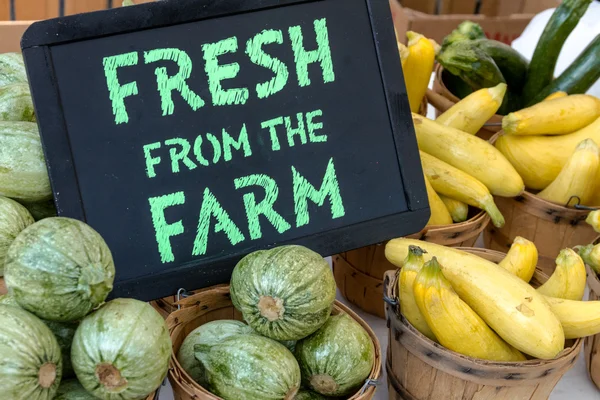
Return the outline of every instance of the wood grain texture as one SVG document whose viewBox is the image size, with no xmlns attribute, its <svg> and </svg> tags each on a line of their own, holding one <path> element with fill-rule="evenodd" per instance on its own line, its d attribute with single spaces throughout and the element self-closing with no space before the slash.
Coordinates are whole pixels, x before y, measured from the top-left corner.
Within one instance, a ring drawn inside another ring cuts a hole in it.
<svg viewBox="0 0 600 400">
<path fill-rule="evenodd" d="M 10 0 L 0 0 L 0 21 L 9 20 L 10 20 Z"/>
<path fill-rule="evenodd" d="M 567 341 L 565 350 L 554 360 L 532 360 L 516 363 L 502 363 L 470 358 L 448 350 L 428 339 L 410 325 L 400 313 L 398 307 L 387 304 L 386 311 L 390 340 L 386 365 L 391 400 L 436 400 L 440 399 L 459 400 L 547 400 L 558 381 L 574 364 L 583 344 L 583 340 Z M 498 263 L 506 254 L 485 249 L 463 248 L 464 250 Z M 397 297 L 396 292 L 397 273 L 389 270 L 384 277 L 387 283 L 387 296 L 393 299 Z M 537 286 L 549 278 L 544 274 L 541 270 L 537 270 L 533 281 Z"/>
<path fill-rule="evenodd" d="M 385 318 L 385 309 L 383 299 L 383 276 L 386 271 L 397 269 L 385 257 L 385 243 L 381 243 L 346 252 L 332 257 L 334 276 L 341 293 L 347 300 L 362 310 L 381 318 Z M 446 226 L 429 227 L 420 232 L 409 237 L 447 246 L 458 247 L 472 247 L 481 233 L 490 222 L 490 218 L 483 211 L 475 214 L 472 218 L 465 222 Z"/>
<path fill-rule="evenodd" d="M 234 308 L 231 302 L 228 285 L 221 285 L 202 290 L 185 299 L 187 305 L 169 315 L 166 322 L 170 332 L 173 345 L 173 353 L 168 377 L 173 388 L 175 400 L 216 400 L 221 399 L 212 394 L 194 381 L 183 369 L 177 360 L 176 355 L 186 336 L 196 328 L 210 321 L 225 319 L 233 319 L 243 321 L 242 315 Z M 331 315 L 345 313 L 354 319 L 367 331 L 373 342 L 375 349 L 375 359 L 369 379 L 379 379 L 381 372 L 381 349 L 378 338 L 370 327 L 356 314 L 341 303 L 336 301 Z M 370 385 L 362 394 L 356 393 L 347 400 L 372 400 L 376 388 Z"/>
<path fill-rule="evenodd" d="M 593 383 L 600 389 L 600 334 L 597 335 L 586 337 L 584 345 L 586 365 L 589 375 Z M 589 297 L 589 301 L 596 301 L 600 300 L 600 279 L 589 266 L 586 266 L 587 274 L 587 282 L 590 290 Z"/>
<path fill-rule="evenodd" d="M 561 249 L 592 243 L 598 236 L 591 226 L 584 223 L 589 211 L 563 207 L 546 201 L 526 191 L 524 194 L 515 198 L 507 198 L 495 197 L 495 202 L 507 221 L 502 228 L 496 228 L 488 225 L 484 233 L 484 244 L 486 248 L 504 252 L 508 251 L 515 237 L 520 236 L 532 241 L 537 247 L 539 255 L 538 267 L 549 275 L 555 270 L 555 260 Z"/>
</svg>

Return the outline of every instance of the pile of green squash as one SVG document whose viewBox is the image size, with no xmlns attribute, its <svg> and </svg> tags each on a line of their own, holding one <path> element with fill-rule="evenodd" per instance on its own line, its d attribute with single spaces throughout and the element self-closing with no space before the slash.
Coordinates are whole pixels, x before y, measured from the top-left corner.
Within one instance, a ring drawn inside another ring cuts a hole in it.
<svg viewBox="0 0 600 400">
<path fill-rule="evenodd" d="M 375 356 L 374 344 L 368 333 L 358 322 L 345 313 L 331 315 L 336 292 L 333 275 L 326 261 L 318 254 L 302 246 L 286 245 L 249 254 L 238 263 L 233 271 L 230 288 L 232 304 L 242 313 L 245 323 L 232 320 L 217 320 L 201 325 L 186 337 L 177 354 L 178 361 L 189 376 L 206 389 L 225 400 L 271 400 L 346 398 L 354 394 L 363 386 L 373 367 Z"/>
<path fill-rule="evenodd" d="M 16 53 L 0 54 L 0 277 L 4 276 L 8 294 L 0 297 L 0 398 L 15 400 L 71 400 L 116 399 L 131 400 L 144 399 L 155 391 L 166 377 L 172 346 L 165 321 L 149 304 L 133 299 L 106 300 L 113 287 L 115 268 L 111 252 L 102 237 L 85 223 L 56 215 L 22 56 Z"/>
</svg>

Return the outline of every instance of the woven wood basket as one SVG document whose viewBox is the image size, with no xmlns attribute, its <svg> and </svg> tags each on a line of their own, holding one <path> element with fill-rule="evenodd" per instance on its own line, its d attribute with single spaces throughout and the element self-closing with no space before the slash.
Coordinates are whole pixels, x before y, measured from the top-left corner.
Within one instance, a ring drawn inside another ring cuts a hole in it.
<svg viewBox="0 0 600 400">
<path fill-rule="evenodd" d="M 202 289 L 198 290 L 189 292 L 185 291 L 176 295 L 170 296 L 152 301 L 150 303 L 165 319 L 172 313 L 182 308 L 187 307 L 194 304 L 194 300 L 186 300 L 190 297 L 204 290 L 209 290 L 207 289 Z"/>
<path fill-rule="evenodd" d="M 333 268 L 337 286 L 344 297 L 350 302 L 365 311 L 381 318 L 385 318 L 385 308 L 383 298 L 383 276 L 385 272 L 397 268 L 385 258 L 385 246 L 386 242 L 349 251 L 332 257 Z M 473 247 L 482 232 L 490 222 L 489 216 L 481 210 L 466 222 L 443 226 L 436 226 L 428 227 L 418 233 L 407 237 L 453 247 Z"/>
<path fill-rule="evenodd" d="M 186 336 L 197 327 L 211 321 L 223 319 L 230 319 L 243 320 L 241 313 L 235 309 L 231 302 L 228 285 L 220 285 L 202 291 L 185 299 L 188 305 L 172 313 L 167 319 L 167 323 L 173 344 L 173 353 L 169 375 L 169 379 L 173 388 L 175 400 L 214 400 L 221 399 L 198 384 L 185 372 L 177 360 L 176 355 Z M 332 313 L 334 315 L 342 313 L 346 313 L 354 319 L 367 331 L 373 342 L 375 349 L 375 361 L 369 378 L 363 387 L 354 395 L 347 400 L 372 400 L 376 389 L 375 384 L 380 377 L 381 369 L 381 348 L 377 337 L 371 328 L 354 312 L 342 304 L 336 301 Z"/>
<path fill-rule="evenodd" d="M 451 92 L 446 86 L 443 79 L 449 72 L 444 72 L 444 68 L 439 64 L 436 64 L 435 73 L 432 92 L 430 91 L 427 96 L 430 103 L 436 110 L 436 118 L 451 107 L 461 100 Z M 492 117 L 480 131 L 475 135 L 485 140 L 488 140 L 501 129 L 502 115 L 497 114 Z"/>
<path fill-rule="evenodd" d="M 567 348 L 554 360 L 532 360 L 516 363 L 502 363 L 470 358 L 448 350 L 428 339 L 410 325 L 399 313 L 398 307 L 387 304 L 386 308 L 389 333 L 389 342 L 386 366 L 387 370 L 390 400 L 431 400 L 435 399 L 486 400 L 546 400 L 560 379 L 574 364 L 583 344 L 583 340 L 567 341 Z M 484 249 L 463 248 L 464 250 L 498 263 L 506 254 Z M 395 271 L 387 271 L 386 276 L 386 295 L 392 299 L 396 299 L 397 275 Z M 537 269 L 533 281 L 540 284 L 549 278 Z"/>
<path fill-rule="evenodd" d="M 586 364 L 589 375 L 594 384 L 600 389 L 600 334 L 597 335 L 586 337 L 584 345 Z M 600 280 L 597 274 L 588 266 L 586 266 L 587 272 L 587 282 L 589 289 L 589 301 L 596 301 L 600 300 Z M 596 242 L 600 244 L 600 240 Z"/>
</svg>

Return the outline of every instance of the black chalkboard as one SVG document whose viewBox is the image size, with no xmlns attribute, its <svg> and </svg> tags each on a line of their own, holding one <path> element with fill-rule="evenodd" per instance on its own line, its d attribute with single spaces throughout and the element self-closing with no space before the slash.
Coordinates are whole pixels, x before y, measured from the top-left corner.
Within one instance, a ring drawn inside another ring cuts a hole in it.
<svg viewBox="0 0 600 400">
<path fill-rule="evenodd" d="M 117 268 L 114 296 L 125 296 L 148 300 L 173 294 L 179 287 L 195 289 L 226 282 L 236 261 L 250 251 L 288 243 L 303 244 L 326 256 L 421 230 L 430 213 L 387 0 L 331 0 L 309 1 L 259 0 L 195 1 L 173 0 L 67 17 L 34 23 L 23 36 L 22 45 L 58 214 L 86 221 L 104 237 L 113 252 Z"/>
</svg>

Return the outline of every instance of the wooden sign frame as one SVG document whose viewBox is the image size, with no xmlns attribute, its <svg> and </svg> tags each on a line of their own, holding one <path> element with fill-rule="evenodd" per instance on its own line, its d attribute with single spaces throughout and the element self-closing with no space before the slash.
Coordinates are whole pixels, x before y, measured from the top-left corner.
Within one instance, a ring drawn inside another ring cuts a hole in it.
<svg viewBox="0 0 600 400">
<path fill-rule="evenodd" d="M 86 221 L 80 185 L 73 162 L 73 156 L 51 52 L 52 47 L 74 42 L 233 15 L 312 2 L 326 2 L 330 0 L 267 0 L 189 1 L 176 0 L 158 2 L 71 16 L 34 23 L 23 36 L 21 45 L 27 69 L 55 201 L 59 215 Z M 395 149 L 400 169 L 408 211 L 300 238 L 291 242 L 306 246 L 325 256 L 380 242 L 419 231 L 426 224 L 430 214 L 417 145 L 411 118 L 388 1 L 384 0 L 363 0 L 367 7 L 388 109 L 389 123 L 394 135 Z M 150 300 L 173 294 L 180 287 L 197 289 L 229 281 L 233 267 L 238 260 L 250 251 L 258 249 L 246 246 L 223 256 L 202 258 L 159 273 L 139 278 L 116 282 L 112 296 L 133 297 L 143 300 Z M 279 241 L 276 245 L 289 244 Z"/>
</svg>

